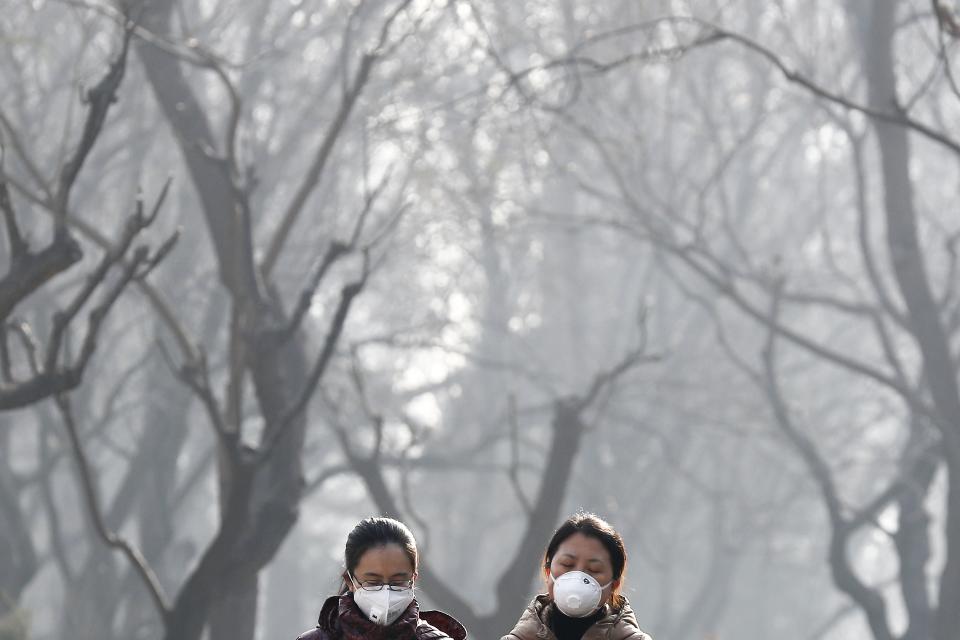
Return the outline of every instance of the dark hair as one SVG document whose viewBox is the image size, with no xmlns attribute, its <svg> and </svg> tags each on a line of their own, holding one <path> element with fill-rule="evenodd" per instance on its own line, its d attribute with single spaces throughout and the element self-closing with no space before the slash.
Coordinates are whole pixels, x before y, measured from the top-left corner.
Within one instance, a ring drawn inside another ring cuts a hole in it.
<svg viewBox="0 0 960 640">
<path fill-rule="evenodd" d="M 553 558 L 559 546 L 571 536 L 577 533 L 593 538 L 601 542 L 608 552 L 610 557 L 613 573 L 613 580 L 621 580 L 626 571 L 627 559 L 624 543 L 619 533 L 606 521 L 595 514 L 581 511 L 566 519 L 555 532 L 546 549 L 544 556 L 544 567 L 549 570 Z M 626 600 L 620 593 L 621 583 L 614 588 L 611 594 L 611 602 L 616 609 L 622 607 Z"/>
<path fill-rule="evenodd" d="M 408 527 L 401 522 L 391 518 L 383 517 L 371 517 L 360 521 L 349 534 L 347 538 L 344 553 L 344 559 L 345 571 L 352 575 L 364 554 L 370 549 L 385 546 L 391 544 L 397 544 L 405 552 L 415 572 L 418 566 L 418 553 L 415 539 Z M 345 593 L 349 590 L 345 578 L 341 587 L 341 593 Z"/>
</svg>

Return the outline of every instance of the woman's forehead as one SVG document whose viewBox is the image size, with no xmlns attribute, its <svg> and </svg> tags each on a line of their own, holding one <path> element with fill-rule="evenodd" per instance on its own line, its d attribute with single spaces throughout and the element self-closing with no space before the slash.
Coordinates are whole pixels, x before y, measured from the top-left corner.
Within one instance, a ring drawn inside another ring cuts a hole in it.
<svg viewBox="0 0 960 640">
<path fill-rule="evenodd" d="M 409 557 L 399 545 L 389 544 L 368 549 L 360 558 L 354 571 L 358 574 L 367 575 L 392 576 L 404 574 L 412 574 L 414 569 Z"/>
<path fill-rule="evenodd" d="M 605 562 L 610 562 L 610 555 L 606 548 L 600 541 L 595 538 L 576 533 L 565 540 L 558 546 L 556 556 L 565 556 L 578 559 L 583 558 Z"/>
</svg>

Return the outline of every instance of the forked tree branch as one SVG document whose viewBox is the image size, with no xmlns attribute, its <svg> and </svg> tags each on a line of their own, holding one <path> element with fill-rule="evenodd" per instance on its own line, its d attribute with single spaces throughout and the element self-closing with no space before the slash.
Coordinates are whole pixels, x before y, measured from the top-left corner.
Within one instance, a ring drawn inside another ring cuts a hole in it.
<svg viewBox="0 0 960 640">
<path fill-rule="evenodd" d="M 337 142 L 343 133 L 345 125 L 370 77 L 375 64 L 380 60 L 392 26 L 396 19 L 410 4 L 412 0 L 403 0 L 383 24 L 377 46 L 363 55 L 351 83 L 342 96 L 340 105 L 321 142 L 312 162 L 287 208 L 277 229 L 270 240 L 260 270 L 265 276 L 269 276 L 278 260 L 289 235 L 300 216 L 309 197 L 316 188 Z"/>
<path fill-rule="evenodd" d="M 780 388 L 777 376 L 776 353 L 777 332 L 770 328 L 768 332 L 762 355 L 763 369 L 761 380 L 778 426 L 802 458 L 812 477 L 819 487 L 831 523 L 831 537 L 829 553 L 830 566 L 836 585 L 853 599 L 863 611 L 877 640 L 895 640 L 888 623 L 886 602 L 882 593 L 866 584 L 856 573 L 850 560 L 847 548 L 851 535 L 863 525 L 873 521 L 877 514 L 893 502 L 903 490 L 902 478 L 898 477 L 872 501 L 852 517 L 845 515 L 830 467 L 811 439 L 795 425 Z M 776 326 L 780 303 L 778 297 L 774 296 L 771 306 L 769 327 Z"/>
<path fill-rule="evenodd" d="M 137 211 L 128 222 L 122 237 L 116 246 L 104 256 L 64 311 L 56 313 L 42 366 L 27 380 L 0 384 L 0 410 L 19 408 L 50 396 L 72 390 L 80 384 L 84 372 L 96 349 L 100 329 L 110 310 L 130 283 L 144 278 L 168 255 L 178 237 L 175 232 L 153 253 L 144 245 L 130 251 L 131 246 L 140 233 L 155 221 L 167 190 L 168 182 L 149 215 L 144 215 L 142 199 L 138 201 Z M 71 362 L 65 365 L 61 363 L 61 349 L 67 333 L 76 317 L 98 289 L 102 291 L 99 302 L 90 312 L 86 330 L 78 356 Z M 109 271 L 119 264 L 121 268 L 119 276 L 109 285 L 104 285 Z M 131 257 L 124 261 L 129 252 Z"/>
<path fill-rule="evenodd" d="M 86 100 L 89 106 L 88 114 L 78 146 L 65 165 L 61 173 L 55 197 L 55 207 L 58 213 L 58 226 L 64 226 L 68 210 L 68 200 L 70 192 L 83 165 L 100 134 L 110 108 L 117 100 L 116 94 L 124 75 L 130 43 L 134 26 L 132 22 L 126 22 L 121 51 L 117 58 L 111 65 L 107 73 L 96 86 L 86 94 Z"/>
<path fill-rule="evenodd" d="M 309 373 L 303 387 L 277 423 L 268 427 L 256 457 L 257 464 L 265 463 L 285 434 L 290 430 L 306 407 L 333 357 L 335 348 L 344 329 L 349 312 L 355 299 L 365 287 L 369 273 L 368 268 L 368 261 L 365 257 L 362 274 L 358 280 L 348 284 L 342 288 L 337 308 L 330 320 L 322 348 Z M 273 341 L 268 335 L 267 340 Z"/>
<path fill-rule="evenodd" d="M 56 403 L 62 417 L 70 442 L 74 459 L 80 479 L 88 514 L 98 535 L 107 546 L 124 554 L 135 570 L 148 590 L 159 615 L 165 620 L 170 610 L 166 595 L 159 580 L 143 555 L 134 545 L 109 529 L 104 520 L 93 475 L 81 442 L 77 427 L 68 398 L 64 393 L 56 397 Z"/>
</svg>

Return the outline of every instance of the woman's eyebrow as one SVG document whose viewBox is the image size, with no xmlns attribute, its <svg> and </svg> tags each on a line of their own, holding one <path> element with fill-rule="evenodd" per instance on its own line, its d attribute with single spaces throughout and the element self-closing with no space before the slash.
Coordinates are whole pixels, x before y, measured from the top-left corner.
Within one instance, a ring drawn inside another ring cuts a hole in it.
<svg viewBox="0 0 960 640">
<path fill-rule="evenodd" d="M 378 578 L 382 577 L 381 574 L 375 572 L 369 571 L 362 574 L 362 575 L 366 577 L 371 577 Z"/>
<path fill-rule="evenodd" d="M 410 576 L 411 574 L 410 572 L 402 571 L 403 572 L 399 572 L 395 573 L 391 576 L 392 578 Z"/>
</svg>

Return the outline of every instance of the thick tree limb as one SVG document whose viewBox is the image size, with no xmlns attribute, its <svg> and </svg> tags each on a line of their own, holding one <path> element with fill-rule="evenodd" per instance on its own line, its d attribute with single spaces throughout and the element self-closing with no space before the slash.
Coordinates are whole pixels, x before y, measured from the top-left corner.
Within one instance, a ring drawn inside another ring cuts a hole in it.
<svg viewBox="0 0 960 640">
<path fill-rule="evenodd" d="M 3 214 L 10 251 L 10 265 L 15 265 L 20 262 L 27 253 L 29 248 L 19 228 L 6 180 L 0 174 L 0 210 Z M 2 135 L 0 135 L 0 169 L 4 164 L 5 148 L 4 148 Z"/>
<path fill-rule="evenodd" d="M 139 247 L 133 250 L 131 258 L 123 264 L 119 277 L 108 286 L 103 285 L 109 271 L 126 256 L 135 238 L 156 219 L 166 191 L 166 186 L 149 216 L 143 214 L 143 201 L 138 202 L 137 211 L 128 222 L 122 238 L 114 249 L 106 254 L 64 311 L 56 314 L 42 367 L 26 381 L 0 384 L 0 411 L 22 407 L 47 397 L 73 389 L 80 384 L 84 370 L 95 352 L 100 329 L 110 310 L 131 281 L 142 279 L 170 252 L 177 238 L 175 233 L 152 254 L 147 247 Z M 100 301 L 90 313 L 86 331 L 78 356 L 69 365 L 60 364 L 61 348 L 68 329 L 77 315 L 99 288 L 103 290 Z"/>
<path fill-rule="evenodd" d="M 198 356 L 197 349 L 183 324 L 179 320 L 163 293 L 149 283 L 146 278 L 140 278 L 134 281 L 134 287 L 142 293 L 155 311 L 162 322 L 176 341 L 182 357 L 190 362 Z M 67 215 L 67 227 L 77 232 L 78 236 L 90 241 L 107 253 L 115 250 L 115 244 L 92 224 L 75 215 Z M 6 179 L 16 192 L 38 206 L 41 210 L 50 215 L 55 215 L 56 211 L 50 198 L 39 196 L 31 191 L 11 177 L 3 173 L 0 167 L 0 179 Z"/>
<path fill-rule="evenodd" d="M 17 305 L 52 279 L 80 261 L 83 255 L 80 245 L 68 233 L 60 232 L 55 234 L 50 244 L 39 252 L 30 252 L 23 249 L 11 264 L 11 269 L 0 281 L 0 322 L 7 320 Z"/>
<path fill-rule="evenodd" d="M 108 271 L 124 257 L 136 236 L 153 222 L 166 191 L 166 186 L 151 216 L 142 215 L 142 202 L 138 202 L 138 212 L 128 224 L 118 247 L 106 255 L 63 312 L 55 316 L 43 364 L 29 379 L 22 381 L 13 380 L 11 358 L 4 334 L 3 364 L 4 382 L 0 384 L 0 410 L 18 408 L 52 395 L 70 390 L 79 384 L 84 370 L 96 347 L 96 338 L 104 318 L 128 283 L 143 277 L 162 259 L 173 245 L 173 237 L 152 256 L 146 248 L 135 249 L 131 263 L 125 265 L 120 278 L 108 287 L 102 286 Z M 70 234 L 66 224 L 69 194 L 83 165 L 99 136 L 124 74 L 132 27 L 127 23 L 121 51 L 104 77 L 87 95 L 89 107 L 80 141 L 61 172 L 57 191 L 49 205 L 55 220 L 53 239 L 47 247 L 36 252 L 31 251 L 19 228 L 9 191 L 6 173 L 0 173 L 0 209 L 3 213 L 11 255 L 9 270 L 0 281 L 0 323 L 6 325 L 11 313 L 24 299 L 81 259 L 83 254 L 80 245 Z M 72 364 L 63 367 L 60 362 L 62 344 L 69 325 L 98 288 L 104 291 L 100 304 L 92 310 L 79 356 Z M 41 177 L 4 117 L 3 123 L 28 169 L 35 178 Z"/>
<path fill-rule="evenodd" d="M 125 72 L 130 40 L 133 32 L 132 23 L 128 23 L 125 28 L 121 51 L 116 60 L 112 63 L 108 72 L 95 87 L 88 92 L 86 98 L 89 108 L 87 117 L 79 144 L 65 165 L 61 173 L 55 199 L 56 209 L 59 213 L 58 225 L 63 226 L 67 215 L 69 194 L 83 165 L 99 136 L 105 122 L 107 114 L 112 104 L 116 102 L 116 94 Z"/>
<path fill-rule="evenodd" d="M 338 305 L 331 319 L 321 351 L 308 375 L 303 387 L 276 425 L 269 425 L 257 454 L 258 463 L 262 464 L 267 461 L 279 442 L 303 412 L 325 372 L 344 328 L 349 312 L 354 300 L 364 288 L 368 274 L 366 260 L 363 273 L 360 279 L 343 287 Z"/>
</svg>

